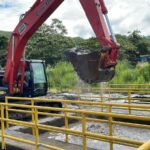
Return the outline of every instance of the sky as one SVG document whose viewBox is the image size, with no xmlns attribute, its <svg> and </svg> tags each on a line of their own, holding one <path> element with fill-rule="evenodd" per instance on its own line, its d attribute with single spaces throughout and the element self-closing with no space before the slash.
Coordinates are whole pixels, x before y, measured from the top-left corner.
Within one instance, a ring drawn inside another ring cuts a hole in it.
<svg viewBox="0 0 150 150">
<path fill-rule="evenodd" d="M 143 35 L 150 35 L 150 0 L 105 0 L 107 6 L 109 11 L 109 16 L 112 26 L 113 29 L 115 33 L 124 34 L 128 34 L 128 32 L 131 32 L 135 30 L 140 30 Z M 61 20 L 66 27 L 68 31 L 68 36 L 75 37 L 79 36 L 84 38 L 88 38 L 95 35 L 92 29 L 78 0 L 64 0 L 64 2 L 59 7 L 46 21 L 47 24 L 50 24 L 52 18 L 57 18 Z M 20 15 L 28 10 L 32 5 L 35 1 L 36 0 L 0 0 L 0 30 L 7 31 L 13 31 L 18 22 L 19 18 Z"/>
</svg>

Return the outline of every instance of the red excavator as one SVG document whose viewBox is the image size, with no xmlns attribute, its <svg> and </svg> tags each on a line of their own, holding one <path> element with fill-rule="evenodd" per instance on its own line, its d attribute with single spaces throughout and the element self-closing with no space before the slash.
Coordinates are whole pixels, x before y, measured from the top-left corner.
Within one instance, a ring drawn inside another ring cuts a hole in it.
<svg viewBox="0 0 150 150">
<path fill-rule="evenodd" d="M 47 85 L 47 81 L 44 61 L 38 60 L 26 60 L 23 56 L 27 42 L 29 39 L 37 30 L 42 24 L 58 7 L 64 0 L 36 0 L 32 7 L 22 17 L 20 21 L 13 32 L 10 39 L 8 49 L 7 60 L 5 70 L 0 72 L 0 90 L 5 91 L 10 95 L 16 95 L 29 96 L 33 97 L 46 95 L 48 86 Z M 94 52 L 90 50 L 80 49 L 73 48 L 66 54 L 71 61 L 75 69 L 82 80 L 88 83 L 104 82 L 109 81 L 113 77 L 115 72 L 115 68 L 117 61 L 119 47 L 116 40 L 115 35 L 114 35 L 107 15 L 108 11 L 103 0 L 79 0 L 91 25 L 102 48 L 101 48 L 100 52 Z"/>
</svg>

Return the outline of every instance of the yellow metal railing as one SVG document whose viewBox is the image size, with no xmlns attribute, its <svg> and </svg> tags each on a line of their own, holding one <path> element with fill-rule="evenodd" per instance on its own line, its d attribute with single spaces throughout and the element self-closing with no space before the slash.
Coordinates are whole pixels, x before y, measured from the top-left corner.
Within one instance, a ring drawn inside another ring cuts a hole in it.
<svg viewBox="0 0 150 150">
<path fill-rule="evenodd" d="M 68 143 L 69 141 L 69 135 L 77 136 L 82 138 L 83 150 L 86 150 L 87 146 L 87 139 L 97 140 L 107 142 L 110 144 L 110 150 L 113 150 L 113 144 L 119 144 L 123 145 L 137 148 L 145 143 L 140 141 L 127 138 L 117 137 L 113 135 L 113 125 L 117 125 L 126 126 L 145 129 L 150 129 L 150 126 L 146 124 L 130 123 L 132 122 L 115 121 L 115 118 L 120 119 L 129 119 L 134 121 L 136 120 L 150 122 L 150 116 L 141 116 L 130 114 L 121 114 L 112 112 L 115 109 L 122 109 L 136 111 L 143 111 L 150 112 L 150 105 L 126 104 L 121 104 L 98 102 L 81 101 L 69 100 L 62 100 L 31 98 L 10 97 L 6 97 L 5 103 L 0 103 L 1 115 L 1 129 L 2 145 L 2 149 L 6 148 L 5 147 L 5 140 L 6 138 L 37 146 L 36 147 L 36 150 L 38 150 L 40 146 L 55 150 L 63 150 L 60 148 L 42 143 L 39 142 L 39 130 L 44 130 L 50 132 L 62 133 L 66 135 L 65 138 L 65 142 Z M 11 125 L 17 125 L 32 128 L 32 133 L 35 137 L 35 141 L 31 141 L 8 135 L 5 132 L 5 122 L 7 128 Z M 38 120 L 39 115 L 64 118 L 65 123 L 64 127 L 57 127 L 48 125 L 40 124 Z M 87 131 L 87 127 L 86 126 L 87 122 L 107 123 L 109 127 L 109 134 L 107 135 L 100 134 Z M 31 122 L 15 120 L 10 118 L 9 117 L 10 112 L 21 113 L 26 113 L 30 114 L 32 118 Z M 101 108 L 102 107 L 108 110 L 105 112 L 96 112 L 86 108 L 81 110 L 73 108 L 74 109 L 70 108 L 69 104 L 82 105 L 90 106 L 95 107 Z M 82 125 L 82 130 L 80 131 L 69 129 L 69 119 L 72 119 L 80 121 Z M 35 105 L 36 102 L 47 102 L 45 103 L 61 102 L 64 107 L 62 108 L 56 108 L 52 107 L 40 106 Z M 29 101 L 32 105 L 18 104 L 17 105 L 17 101 Z M 50 111 L 57 112 L 52 114 Z M 3 114 L 6 113 L 6 116 Z M 13 104 L 12 102 L 11 102 L 13 100 Z M 16 103 L 14 101 L 15 99 Z"/>
</svg>

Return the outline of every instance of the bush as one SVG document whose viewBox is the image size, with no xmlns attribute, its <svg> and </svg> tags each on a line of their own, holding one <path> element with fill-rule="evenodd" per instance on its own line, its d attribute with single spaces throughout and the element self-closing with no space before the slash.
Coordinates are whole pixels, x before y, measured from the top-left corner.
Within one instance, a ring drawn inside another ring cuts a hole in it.
<svg viewBox="0 0 150 150">
<path fill-rule="evenodd" d="M 116 68 L 116 74 L 113 80 L 109 82 L 111 83 L 109 84 L 146 84 L 150 83 L 150 64 L 145 64 L 138 66 L 134 68 L 131 67 L 127 61 L 123 61 L 125 62 L 119 62 Z"/>
<path fill-rule="evenodd" d="M 77 76 L 71 64 L 67 62 L 60 62 L 55 65 L 56 66 L 50 67 L 50 65 L 47 69 L 48 78 L 49 88 L 62 89 L 66 89 L 71 88 L 75 86 L 77 82 Z"/>
</svg>

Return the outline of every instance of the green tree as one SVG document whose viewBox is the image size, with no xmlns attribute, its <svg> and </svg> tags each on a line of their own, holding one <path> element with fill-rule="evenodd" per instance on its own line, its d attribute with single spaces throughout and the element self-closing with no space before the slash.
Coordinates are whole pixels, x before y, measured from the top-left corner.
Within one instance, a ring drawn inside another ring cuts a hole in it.
<svg viewBox="0 0 150 150">
<path fill-rule="evenodd" d="M 132 31 L 134 32 L 129 34 L 129 38 L 131 41 L 137 48 L 136 50 L 138 51 L 136 52 L 140 54 L 138 55 L 144 55 L 148 54 L 149 47 L 148 49 L 149 45 L 150 47 L 148 40 L 147 42 L 147 38 L 141 35 L 141 32 L 137 30 L 134 30 L 136 31 Z"/>
<path fill-rule="evenodd" d="M 95 37 L 92 37 L 88 39 L 76 38 L 74 39 L 77 47 L 84 48 L 89 48 L 93 50 L 100 50 L 100 45 L 98 41 Z"/>
<path fill-rule="evenodd" d="M 2 35 L 0 35 L 0 66 L 4 67 L 4 66 L 6 59 L 7 52 L 8 42 L 8 38 Z"/>
<path fill-rule="evenodd" d="M 48 65 L 49 64 L 52 65 L 56 63 L 65 59 L 65 55 L 64 54 L 67 48 L 68 49 L 74 47 L 75 45 L 74 41 L 70 37 L 64 36 L 67 32 L 65 31 L 67 31 L 65 27 L 62 23 L 62 22 L 56 19 L 53 19 L 53 22 L 49 25 L 43 24 L 41 27 L 34 35 L 28 43 L 26 55 L 27 58 L 40 59 L 42 59 L 46 61 Z"/>
<path fill-rule="evenodd" d="M 119 60 L 126 60 L 124 59 L 131 61 L 132 62 L 133 58 L 132 60 L 133 56 L 131 56 L 131 53 L 135 53 L 136 49 L 136 46 L 132 43 L 128 37 L 128 36 L 117 34 L 116 36 L 117 40 L 120 45 Z"/>
<path fill-rule="evenodd" d="M 67 30 L 65 26 L 63 25 L 62 21 L 59 20 L 55 18 L 51 20 L 53 21 L 52 22 L 49 27 L 51 31 L 52 34 L 57 34 L 66 35 L 67 34 Z"/>
</svg>

